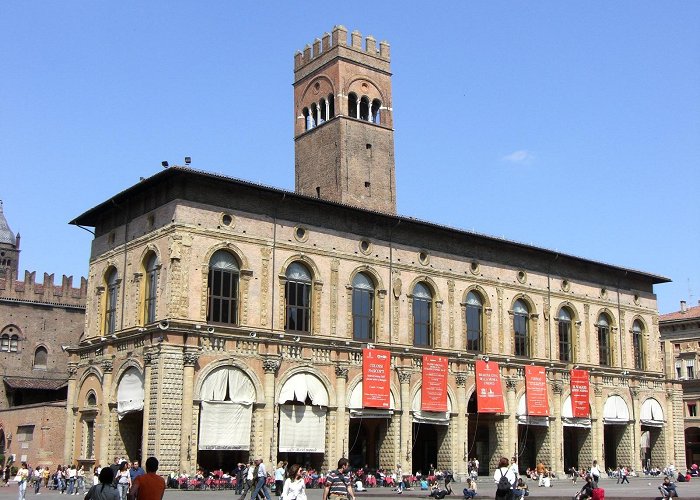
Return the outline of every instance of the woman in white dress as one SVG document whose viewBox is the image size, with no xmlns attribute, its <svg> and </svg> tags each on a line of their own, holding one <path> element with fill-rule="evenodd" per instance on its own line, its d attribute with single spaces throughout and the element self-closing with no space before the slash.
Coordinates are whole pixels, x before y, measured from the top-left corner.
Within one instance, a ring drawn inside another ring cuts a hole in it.
<svg viewBox="0 0 700 500">
<path fill-rule="evenodd" d="M 288 476 L 284 484 L 282 494 L 282 500 L 307 500 L 305 484 L 305 480 L 303 476 L 301 468 L 299 464 L 294 464 L 289 469 Z"/>
</svg>

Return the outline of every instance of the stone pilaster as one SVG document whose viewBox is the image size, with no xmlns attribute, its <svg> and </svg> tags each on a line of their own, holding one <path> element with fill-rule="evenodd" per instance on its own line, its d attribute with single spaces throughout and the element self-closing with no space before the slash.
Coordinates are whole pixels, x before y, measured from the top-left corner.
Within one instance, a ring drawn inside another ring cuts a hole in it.
<svg viewBox="0 0 700 500">
<path fill-rule="evenodd" d="M 180 410 L 183 398 L 183 376 L 184 368 L 182 346 L 161 345 L 158 361 L 158 374 L 153 373 L 152 384 L 157 386 L 157 393 L 155 397 L 157 402 L 157 409 L 156 416 L 158 424 L 155 451 L 157 457 L 162 457 L 160 468 L 165 471 L 179 469 L 180 460 L 182 425 L 182 416 Z M 152 422 L 154 414 L 148 415 Z M 154 397 L 153 392 L 150 397 Z"/>
<path fill-rule="evenodd" d="M 563 389 L 563 384 L 561 380 L 557 379 L 551 382 L 552 394 L 553 396 L 549 414 L 553 417 L 550 421 L 550 427 L 549 432 L 551 439 L 552 458 L 551 463 L 553 467 L 561 466 L 561 470 L 555 470 L 559 474 L 564 474 L 563 459 L 563 424 L 561 418 L 562 397 Z"/>
<path fill-rule="evenodd" d="M 640 391 L 639 387 L 630 387 L 629 389 L 632 400 L 634 420 L 632 424 L 633 426 L 631 457 L 629 458 L 629 462 L 635 470 L 642 470 L 640 439 L 641 439 L 641 423 L 640 419 L 641 415 L 641 407 L 639 395 Z"/>
<path fill-rule="evenodd" d="M 183 357 L 182 406 L 182 423 L 180 453 L 180 471 L 193 470 L 196 463 L 192 460 L 193 408 L 194 374 L 194 370 L 199 356 L 199 352 L 191 350 L 185 350 Z"/>
<path fill-rule="evenodd" d="M 518 442 L 517 404 L 515 398 L 517 387 L 517 380 L 513 377 L 506 377 L 507 405 L 508 416 L 507 421 L 507 438 L 508 440 L 505 447 L 503 448 L 506 452 L 506 456 L 511 455 L 517 452 L 517 450 L 509 448 Z"/>
<path fill-rule="evenodd" d="M 280 360 L 275 357 L 268 357 L 263 360 L 264 380 L 264 389 L 265 405 L 263 415 L 263 448 L 259 453 L 267 464 L 272 464 L 273 460 L 272 454 L 273 444 L 274 411 L 275 405 L 274 397 L 275 391 L 275 377 L 280 365 Z"/>
<path fill-rule="evenodd" d="M 593 456 L 595 461 L 596 459 L 601 470 L 606 470 L 608 466 L 605 462 L 605 457 L 603 451 L 603 434 L 604 430 L 603 413 L 603 393 L 600 380 L 595 380 L 593 383 L 593 388 L 595 404 L 595 419 L 592 423 L 593 431 Z M 614 463 L 609 466 L 614 466 Z"/>
<path fill-rule="evenodd" d="M 145 351 L 143 355 L 144 369 L 144 402 L 143 419 L 142 442 L 142 457 L 147 457 L 153 455 L 152 448 L 149 448 L 149 438 L 151 425 L 150 421 L 151 399 L 151 368 L 153 357 L 150 351 Z"/>
<path fill-rule="evenodd" d="M 113 363 L 111 359 L 103 359 L 101 365 L 103 376 L 102 385 L 103 389 L 100 414 L 100 428 L 99 433 L 100 437 L 99 444 L 99 463 L 104 464 L 112 463 L 108 457 L 109 443 L 111 438 L 110 425 L 111 419 L 109 402 L 112 400 L 112 379 Z"/>
<path fill-rule="evenodd" d="M 66 406 L 66 422 L 64 448 L 64 463 L 73 463 L 79 452 L 79 445 L 76 444 L 74 438 L 78 418 L 77 413 L 77 408 L 75 405 L 75 400 L 77 364 L 69 361 L 67 370 L 68 374 L 67 403 Z"/>
<path fill-rule="evenodd" d="M 335 366 L 336 382 L 336 396 L 337 400 L 336 419 L 336 456 L 331 458 L 330 463 L 336 463 L 339 458 L 348 456 L 345 446 L 345 437 L 347 436 L 346 419 L 346 386 L 349 370 L 347 366 L 340 364 Z"/>
<path fill-rule="evenodd" d="M 411 449 L 412 435 L 411 417 L 410 384 L 411 373 L 407 370 L 403 369 L 397 369 L 397 372 L 400 384 L 401 398 L 401 409 L 402 411 L 400 425 L 400 439 L 399 448 L 400 454 L 399 461 L 404 471 L 410 470 L 410 465 L 412 461 Z"/>
<path fill-rule="evenodd" d="M 455 379 L 457 390 L 456 398 L 457 402 L 456 433 L 456 441 L 453 447 L 453 463 L 457 466 L 454 470 L 457 481 L 464 481 L 468 475 L 467 467 L 467 430 L 468 426 L 467 415 L 467 393 L 466 389 L 467 373 L 460 372 L 455 374 Z"/>
</svg>

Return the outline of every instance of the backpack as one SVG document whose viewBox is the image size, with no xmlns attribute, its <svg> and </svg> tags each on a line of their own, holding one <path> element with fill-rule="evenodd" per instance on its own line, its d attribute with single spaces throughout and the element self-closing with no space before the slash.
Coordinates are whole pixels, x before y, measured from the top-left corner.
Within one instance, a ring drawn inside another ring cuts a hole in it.
<svg viewBox="0 0 700 500">
<path fill-rule="evenodd" d="M 594 488 L 592 491 L 592 500 L 604 500 L 605 496 L 605 490 L 602 488 Z"/>
<path fill-rule="evenodd" d="M 497 493 L 499 496 L 503 496 L 507 494 L 511 489 L 511 484 L 506 475 L 504 474 L 502 469 L 499 469 L 501 473 L 501 477 L 497 484 Z"/>
</svg>

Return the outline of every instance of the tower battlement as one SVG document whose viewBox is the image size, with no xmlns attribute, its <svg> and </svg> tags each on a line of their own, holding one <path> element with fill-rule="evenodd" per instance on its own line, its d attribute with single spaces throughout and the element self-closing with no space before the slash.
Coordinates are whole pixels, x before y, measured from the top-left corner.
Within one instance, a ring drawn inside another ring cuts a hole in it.
<svg viewBox="0 0 700 500">
<path fill-rule="evenodd" d="M 333 28 L 331 33 L 326 32 L 320 39 L 316 38 L 312 44 L 307 44 L 302 51 L 297 51 L 294 56 L 294 70 L 296 71 L 300 69 L 336 48 L 341 47 L 347 48 L 382 60 L 386 62 L 390 62 L 390 45 L 385 41 L 380 41 L 378 48 L 376 40 L 373 36 L 369 35 L 364 39 L 364 45 L 362 34 L 356 30 L 350 34 L 350 38 L 348 41 L 348 31 L 343 25 L 338 25 Z"/>
<path fill-rule="evenodd" d="M 85 306 L 87 295 L 87 279 L 81 276 L 79 288 L 73 287 L 73 276 L 62 275 L 61 285 L 55 285 L 55 274 L 44 273 L 43 282 L 39 283 L 36 280 L 36 272 L 25 271 L 24 281 L 18 280 L 15 271 L 4 277 L 0 277 L 0 299 L 6 299 L 22 301 L 41 302 L 74 306 Z"/>
</svg>

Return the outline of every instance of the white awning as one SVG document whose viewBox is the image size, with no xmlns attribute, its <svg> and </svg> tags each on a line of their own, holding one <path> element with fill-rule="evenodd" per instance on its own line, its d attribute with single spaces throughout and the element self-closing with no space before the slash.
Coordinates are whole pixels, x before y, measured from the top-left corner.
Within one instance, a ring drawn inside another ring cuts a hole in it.
<svg viewBox="0 0 700 500">
<path fill-rule="evenodd" d="M 605 424 L 626 424 L 630 422 L 629 411 L 626 403 L 618 394 L 608 397 L 605 403 L 603 413 L 603 420 Z"/>
<path fill-rule="evenodd" d="M 202 385 L 200 396 L 201 401 L 228 401 L 248 405 L 252 404 L 256 399 L 256 392 L 253 383 L 245 372 L 237 368 L 229 366 L 225 366 L 216 369 L 208 375 Z"/>
<path fill-rule="evenodd" d="M 567 427 L 592 428 L 591 418 L 573 417 L 573 413 L 571 399 L 569 395 L 565 400 L 562 406 L 562 425 Z"/>
<path fill-rule="evenodd" d="M 292 405 L 280 405 L 279 436 L 279 452 L 298 452 L 325 453 L 326 421 L 326 409 L 318 406 Z"/>
<path fill-rule="evenodd" d="M 228 401 L 201 401 L 201 408 L 199 430 L 199 442 L 198 449 L 203 450 L 250 450 L 250 445 L 252 411 L 253 403 L 239 403 Z"/>
<path fill-rule="evenodd" d="M 131 412 L 142 411 L 144 406 L 144 380 L 142 375 L 136 367 L 130 367 L 124 374 L 120 380 L 117 391 L 117 407 L 118 419 L 120 420 L 127 414 Z"/>
<path fill-rule="evenodd" d="M 649 449 L 651 446 L 651 440 L 650 431 L 643 431 L 641 435 L 640 443 L 640 447 L 644 449 Z"/>
<path fill-rule="evenodd" d="M 423 411 L 421 410 L 422 402 L 422 390 L 417 390 L 412 402 L 412 418 L 414 423 L 421 423 L 441 425 L 449 425 L 450 417 L 452 410 L 452 403 L 448 392 L 447 399 L 447 412 L 441 412 Z"/>
<path fill-rule="evenodd" d="M 320 379 L 309 373 L 297 373 L 287 380 L 281 390 L 278 401 L 279 404 L 284 404 L 295 400 L 302 403 L 306 401 L 307 395 L 311 400 L 312 404 L 316 406 L 329 406 L 329 396 L 327 391 Z"/>
<path fill-rule="evenodd" d="M 351 393 L 349 405 L 350 415 L 351 418 L 357 418 L 361 417 L 366 418 L 391 418 L 396 407 L 394 398 L 392 393 L 390 391 L 390 405 L 389 409 L 369 408 L 363 408 L 362 401 L 363 383 L 359 382 L 355 387 Z"/>
<path fill-rule="evenodd" d="M 641 409 L 640 421 L 641 425 L 656 427 L 662 427 L 665 425 L 664 418 L 664 412 L 659 402 L 653 398 L 648 398 L 643 402 Z"/>
<path fill-rule="evenodd" d="M 527 406 L 526 395 L 524 394 L 519 398 L 516 414 L 517 419 L 519 424 L 527 425 L 540 426 L 549 426 L 549 418 L 544 416 L 529 416 L 527 413 Z"/>
</svg>

